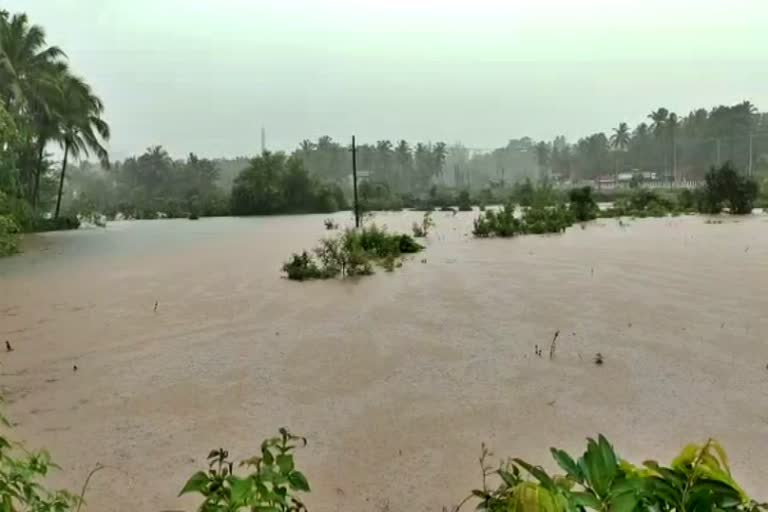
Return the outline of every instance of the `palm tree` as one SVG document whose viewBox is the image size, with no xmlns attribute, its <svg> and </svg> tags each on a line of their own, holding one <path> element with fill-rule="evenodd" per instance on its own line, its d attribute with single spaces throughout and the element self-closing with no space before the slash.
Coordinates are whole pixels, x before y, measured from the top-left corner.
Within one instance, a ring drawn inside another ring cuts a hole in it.
<svg viewBox="0 0 768 512">
<path fill-rule="evenodd" d="M 658 142 L 663 140 L 665 133 L 665 126 L 668 119 L 669 111 L 665 108 L 661 107 L 647 116 L 652 122 L 651 129 Z M 662 153 L 664 171 L 666 171 L 666 150 L 664 149 Z"/>
<path fill-rule="evenodd" d="M 626 122 L 621 122 L 617 128 L 614 128 L 612 136 L 610 138 L 610 143 L 613 148 L 619 152 L 625 152 L 630 143 L 630 134 L 628 126 Z M 615 159 L 615 173 L 618 174 L 618 153 Z"/>
<path fill-rule="evenodd" d="M 622 151 L 626 150 L 629 144 L 630 138 L 630 134 L 628 126 L 626 122 L 621 122 L 617 128 L 614 128 L 614 132 L 610 139 L 610 142 L 613 148 Z"/>
<path fill-rule="evenodd" d="M 34 164 L 28 163 L 24 173 L 29 198 L 32 205 L 36 207 L 40 177 L 43 172 L 44 151 L 47 142 L 57 135 L 59 117 L 51 105 L 61 93 L 59 78 L 66 70 L 65 55 L 58 47 L 46 45 L 44 29 L 36 25 L 30 25 L 26 14 L 15 14 L 10 18 L 6 15 L 0 16 L 0 97 L 7 109 L 20 119 L 30 123 L 25 127 L 26 137 L 25 142 L 30 151 L 35 153 Z"/>
<path fill-rule="evenodd" d="M 667 130 L 669 134 L 672 156 L 672 171 L 673 181 L 677 181 L 677 158 L 676 141 L 675 139 L 677 130 L 679 125 L 679 121 L 678 117 L 675 113 L 671 113 L 668 118 L 667 123 Z"/>
<path fill-rule="evenodd" d="M 89 85 L 79 78 L 69 74 L 62 77 L 61 129 L 58 139 L 64 151 L 55 212 L 54 217 L 58 219 L 68 159 L 69 154 L 76 158 L 82 153 L 88 155 L 90 150 L 94 151 L 104 167 L 109 167 L 108 153 L 102 144 L 110 138 L 110 130 L 108 124 L 101 118 L 104 108 L 102 101 L 94 95 Z"/>
<path fill-rule="evenodd" d="M 48 98 L 40 96 L 46 87 L 41 90 L 40 86 L 51 80 L 50 69 L 67 57 L 57 46 L 46 46 L 45 30 L 37 25 L 30 25 L 26 14 L 15 14 L 10 19 L 6 16 L 0 16 L 0 95 L 7 109 L 17 112 L 27 103 L 36 101 L 43 104 Z"/>
</svg>

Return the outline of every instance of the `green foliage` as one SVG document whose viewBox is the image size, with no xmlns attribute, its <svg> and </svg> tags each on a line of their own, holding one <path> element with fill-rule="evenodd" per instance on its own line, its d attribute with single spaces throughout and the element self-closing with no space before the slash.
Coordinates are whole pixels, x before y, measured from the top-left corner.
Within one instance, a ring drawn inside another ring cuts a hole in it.
<svg viewBox="0 0 768 512">
<path fill-rule="evenodd" d="M 46 488 L 41 482 L 48 474 L 50 470 L 59 468 L 51 460 L 50 455 L 45 451 L 30 452 L 21 445 L 10 440 L 5 433 L 0 432 L 0 509 L 4 512 L 65 512 L 74 511 L 82 501 L 82 497 L 79 498 L 64 490 L 52 491 Z M 0 414 L 0 428 L 9 426 L 8 421 Z"/>
<path fill-rule="evenodd" d="M 264 152 L 261 156 L 253 159 L 249 167 L 242 171 L 235 181 L 232 192 L 231 201 L 232 213 L 238 215 L 253 215 L 282 213 L 333 212 L 347 207 L 344 195 L 338 186 L 321 183 L 311 177 L 298 157 L 288 157 L 283 153 Z"/>
<path fill-rule="evenodd" d="M 457 197 L 457 202 L 459 211 L 472 211 L 471 197 L 469 191 L 465 189 L 460 191 Z"/>
<path fill-rule="evenodd" d="M 324 279 L 338 277 L 368 275 L 373 274 L 373 265 L 378 264 L 389 271 L 400 266 L 400 257 L 404 254 L 415 253 L 423 250 L 423 246 L 415 242 L 413 238 L 405 234 L 392 234 L 374 224 L 358 230 L 350 229 L 335 237 L 323 239 L 311 254 L 306 251 L 299 254 L 293 254 L 290 260 L 283 265 L 282 269 L 290 280 Z"/>
<path fill-rule="evenodd" d="M 20 230 L 13 217 L 9 215 L 0 215 L 0 256 L 6 256 L 14 253 L 18 251 L 18 245 L 17 236 Z"/>
<path fill-rule="evenodd" d="M 75 216 L 61 216 L 57 218 L 36 218 L 30 231 L 41 232 L 78 229 L 80 226 L 80 220 Z"/>
<path fill-rule="evenodd" d="M 413 236 L 417 238 L 423 238 L 427 237 L 430 230 L 432 228 L 436 225 L 432 218 L 432 214 L 431 210 L 424 213 L 421 223 L 414 222 L 412 226 Z"/>
<path fill-rule="evenodd" d="M 521 220 L 515 217 L 515 208 L 514 204 L 508 204 L 498 210 L 491 209 L 487 209 L 475 220 L 474 225 L 473 234 L 478 237 L 486 237 L 490 236 L 509 237 L 517 235 L 523 232 L 522 224 Z"/>
<path fill-rule="evenodd" d="M 559 233 L 564 231 L 573 224 L 573 219 L 569 210 L 559 205 L 554 207 L 535 207 L 527 209 L 523 214 L 522 221 L 522 225 L 523 233 L 530 234 Z"/>
<path fill-rule="evenodd" d="M 592 188 L 587 186 L 586 187 L 576 188 L 569 191 L 569 207 L 574 220 L 578 222 L 583 222 L 595 219 L 598 215 L 599 209 L 595 200 L 592 195 Z"/>
<path fill-rule="evenodd" d="M 678 193 L 677 198 L 677 203 L 680 210 L 687 212 L 691 211 L 696 209 L 697 203 L 697 196 L 695 192 L 688 189 L 683 189 Z"/>
<path fill-rule="evenodd" d="M 482 238 L 491 236 L 508 237 L 525 234 L 561 233 L 573 223 L 573 218 L 570 212 L 566 207 L 559 205 L 552 207 L 532 207 L 522 209 L 519 217 L 516 216 L 516 209 L 514 204 L 508 204 L 498 210 L 488 209 L 475 219 L 473 232 L 474 236 Z"/>
<path fill-rule="evenodd" d="M 483 488 L 472 492 L 472 496 L 480 499 L 477 509 L 495 512 L 539 511 L 564 512 L 592 510 L 599 511 L 655 511 L 659 512 L 760 511 L 768 508 L 751 500 L 731 476 L 726 453 L 716 441 L 710 439 L 703 445 L 688 445 L 670 466 L 663 466 L 654 461 L 645 461 L 642 467 L 637 467 L 620 458 L 606 438 L 600 435 L 597 440 L 589 439 L 585 453 L 576 460 L 563 450 L 552 448 L 551 453 L 558 466 L 564 471 L 564 475 L 550 475 L 542 467 L 532 465 L 520 459 L 513 459 L 493 472 L 485 463 L 488 453 L 484 446 L 480 461 L 483 474 Z M 496 475 L 501 482 L 496 489 L 488 489 L 487 476 Z M 533 481 L 525 479 L 525 474 L 531 475 Z"/>
<path fill-rule="evenodd" d="M 711 168 L 705 177 L 705 186 L 700 193 L 699 210 L 703 213 L 718 213 L 727 206 L 730 213 L 742 215 L 751 213 L 759 193 L 759 187 L 756 181 L 750 178 L 740 175 L 729 161 L 719 168 Z"/>
<path fill-rule="evenodd" d="M 617 200 L 612 207 L 600 213 L 600 217 L 616 217 L 625 216 L 642 218 L 649 217 L 663 217 L 677 214 L 686 210 L 681 208 L 675 198 L 666 196 L 659 192 L 645 188 L 637 188 L 632 190 L 630 194 Z M 684 201 L 690 199 L 688 196 L 683 196 Z"/>
<path fill-rule="evenodd" d="M 297 446 L 306 446 L 306 440 L 290 433 L 285 429 L 280 429 L 280 436 L 265 440 L 262 444 L 260 454 L 240 462 L 237 469 L 245 468 L 245 474 L 237 474 L 234 462 L 230 461 L 228 451 L 223 449 L 212 450 L 208 456 L 209 466 L 207 471 L 199 471 L 190 478 L 181 490 L 180 495 L 194 493 L 202 495 L 203 500 L 198 509 L 201 512 L 227 512 L 248 511 L 299 512 L 307 509 L 297 495 L 302 492 L 310 492 L 310 486 L 304 474 L 295 468 L 294 451 Z"/>
</svg>

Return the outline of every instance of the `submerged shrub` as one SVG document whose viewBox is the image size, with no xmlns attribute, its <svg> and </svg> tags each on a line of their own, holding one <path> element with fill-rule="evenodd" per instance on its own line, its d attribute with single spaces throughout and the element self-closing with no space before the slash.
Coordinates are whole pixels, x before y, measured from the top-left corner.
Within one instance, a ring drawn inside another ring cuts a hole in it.
<svg viewBox="0 0 768 512">
<path fill-rule="evenodd" d="M 48 219 L 44 218 L 38 218 L 34 220 L 32 230 L 36 232 L 43 232 L 65 230 L 72 230 L 80 228 L 80 222 L 77 216 L 71 215 L 73 216 L 62 216 L 58 218 L 52 218 Z"/>
<path fill-rule="evenodd" d="M 458 193 L 457 199 L 458 207 L 459 211 L 472 211 L 472 208 L 470 194 L 468 190 L 463 190 Z"/>
<path fill-rule="evenodd" d="M 374 264 L 379 264 L 389 271 L 399 266 L 399 259 L 402 254 L 415 253 L 420 251 L 424 248 L 406 234 L 391 234 L 375 225 L 371 225 L 358 230 L 350 229 L 335 237 L 323 239 L 313 251 L 314 257 L 306 251 L 300 254 L 294 254 L 291 259 L 283 265 L 282 270 L 286 273 L 288 278 L 293 280 L 322 279 L 337 277 L 368 275 L 372 274 Z"/>
<path fill-rule="evenodd" d="M 547 207 L 532 207 L 523 210 L 520 218 L 516 217 L 514 205 L 509 204 L 497 211 L 488 209 L 480 215 L 474 222 L 473 234 L 477 237 L 487 237 L 491 236 L 510 237 L 522 234 L 533 234 L 556 233 L 562 232 L 573 223 L 573 217 L 569 210 L 563 206 Z"/>
<path fill-rule="evenodd" d="M 705 185 L 700 193 L 701 197 L 698 206 L 700 212 L 712 214 L 721 212 L 724 207 L 728 207 L 730 213 L 742 215 L 751 213 L 759 193 L 759 187 L 756 181 L 752 179 L 739 174 L 729 161 L 717 169 L 712 167 L 705 177 Z"/>
<path fill-rule="evenodd" d="M 314 279 L 326 277 L 316 263 L 312 258 L 308 252 L 304 251 L 300 254 L 294 253 L 289 261 L 283 264 L 282 270 L 287 274 L 289 279 L 301 281 L 309 279 Z"/>
<path fill-rule="evenodd" d="M 432 218 L 432 211 L 428 211 L 424 213 L 421 224 L 414 222 L 412 228 L 413 236 L 417 238 L 423 238 L 427 236 L 431 228 L 435 226 L 434 220 Z M 454 211 L 451 208 L 450 211 Z"/>
<path fill-rule="evenodd" d="M 598 205 L 593 197 L 591 187 L 585 186 L 586 187 L 576 188 L 569 191 L 569 209 L 575 221 L 582 222 L 588 221 L 597 218 L 599 211 Z"/>
</svg>

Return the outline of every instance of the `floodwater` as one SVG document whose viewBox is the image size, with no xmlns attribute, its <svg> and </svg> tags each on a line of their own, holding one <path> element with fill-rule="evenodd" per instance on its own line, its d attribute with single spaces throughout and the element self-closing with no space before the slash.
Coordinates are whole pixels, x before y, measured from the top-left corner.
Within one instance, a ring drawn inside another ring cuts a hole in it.
<svg viewBox="0 0 768 512">
<path fill-rule="evenodd" d="M 226 446 L 237 459 L 257 453 L 260 441 L 285 426 L 309 439 L 297 457 L 314 490 L 305 500 L 312 510 L 438 510 L 458 502 L 481 481 L 476 459 L 484 441 L 500 456 L 517 456 L 549 465 L 549 445 L 580 452 L 587 436 L 605 433 L 630 460 L 656 458 L 669 461 L 686 442 L 717 437 L 730 452 L 734 474 L 757 498 L 768 499 L 768 367 L 768 215 L 709 224 L 701 217 L 596 222 L 553 236 L 532 236 L 503 240 L 475 240 L 469 235 L 473 214 L 435 214 L 437 229 L 429 236 L 426 252 L 408 260 L 402 269 L 358 280 L 297 283 L 280 278 L 279 267 L 291 252 L 310 247 L 325 234 L 322 215 L 123 222 L 106 228 L 28 237 L 24 254 L 0 261 L 0 340 L 9 339 L 16 350 L 0 354 L 3 389 L 17 437 L 34 447 L 47 447 L 63 468 L 52 482 L 77 490 L 97 462 L 107 466 L 92 478 L 87 495 L 90 510 L 143 511 L 194 509 L 195 500 L 175 497 L 188 476 L 203 466 L 209 449 Z M 376 223 L 407 230 L 418 213 L 377 214 Z M 555 331 L 560 331 L 553 361 L 547 356 Z M 592 363 L 597 352 L 605 358 L 602 367 Z M 543 347 L 543 358 L 534 357 L 535 346 Z M 334 217 L 349 224 L 348 212 Z"/>
</svg>

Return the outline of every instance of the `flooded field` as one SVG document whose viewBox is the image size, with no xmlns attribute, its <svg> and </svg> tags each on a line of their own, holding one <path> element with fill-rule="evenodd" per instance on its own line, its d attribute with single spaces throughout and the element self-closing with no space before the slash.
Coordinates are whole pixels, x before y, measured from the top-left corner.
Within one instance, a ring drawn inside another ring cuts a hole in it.
<svg viewBox="0 0 768 512">
<path fill-rule="evenodd" d="M 310 445 L 296 455 L 314 490 L 306 500 L 310 510 L 438 510 L 461 500 L 480 480 L 476 460 L 483 440 L 498 453 L 548 463 L 551 444 L 577 452 L 586 436 L 604 432 L 627 458 L 672 458 L 684 443 L 715 436 L 728 448 L 737 478 L 758 498 L 768 499 L 768 460 L 768 216 L 763 215 L 708 225 L 702 217 L 637 220 L 624 227 L 609 219 L 571 228 L 562 236 L 531 236 L 505 240 L 473 240 L 470 234 L 473 214 L 435 214 L 437 226 L 424 251 L 397 271 L 359 280 L 297 283 L 280 278 L 279 266 L 294 251 L 312 247 L 325 233 L 322 215 L 112 223 L 106 228 L 28 237 L 25 254 L 0 261 L 0 340 L 9 339 L 17 350 L 0 354 L 1 383 L 18 436 L 34 447 L 47 447 L 63 468 L 53 482 L 77 490 L 96 462 L 108 467 L 94 476 L 88 492 L 89 509 L 126 512 L 193 508 L 194 500 L 175 498 L 187 477 L 203 466 L 209 449 L 224 446 L 240 459 L 257 452 L 260 441 L 283 425 L 307 437 Z M 418 213 L 377 214 L 376 223 L 407 230 Z M 549 341 L 560 330 L 555 360 L 546 358 Z M 606 362 L 599 368 L 591 360 L 600 351 Z M 534 357 L 534 346 L 545 346 L 545 358 Z M 349 225 L 349 213 L 334 216 Z"/>
</svg>

